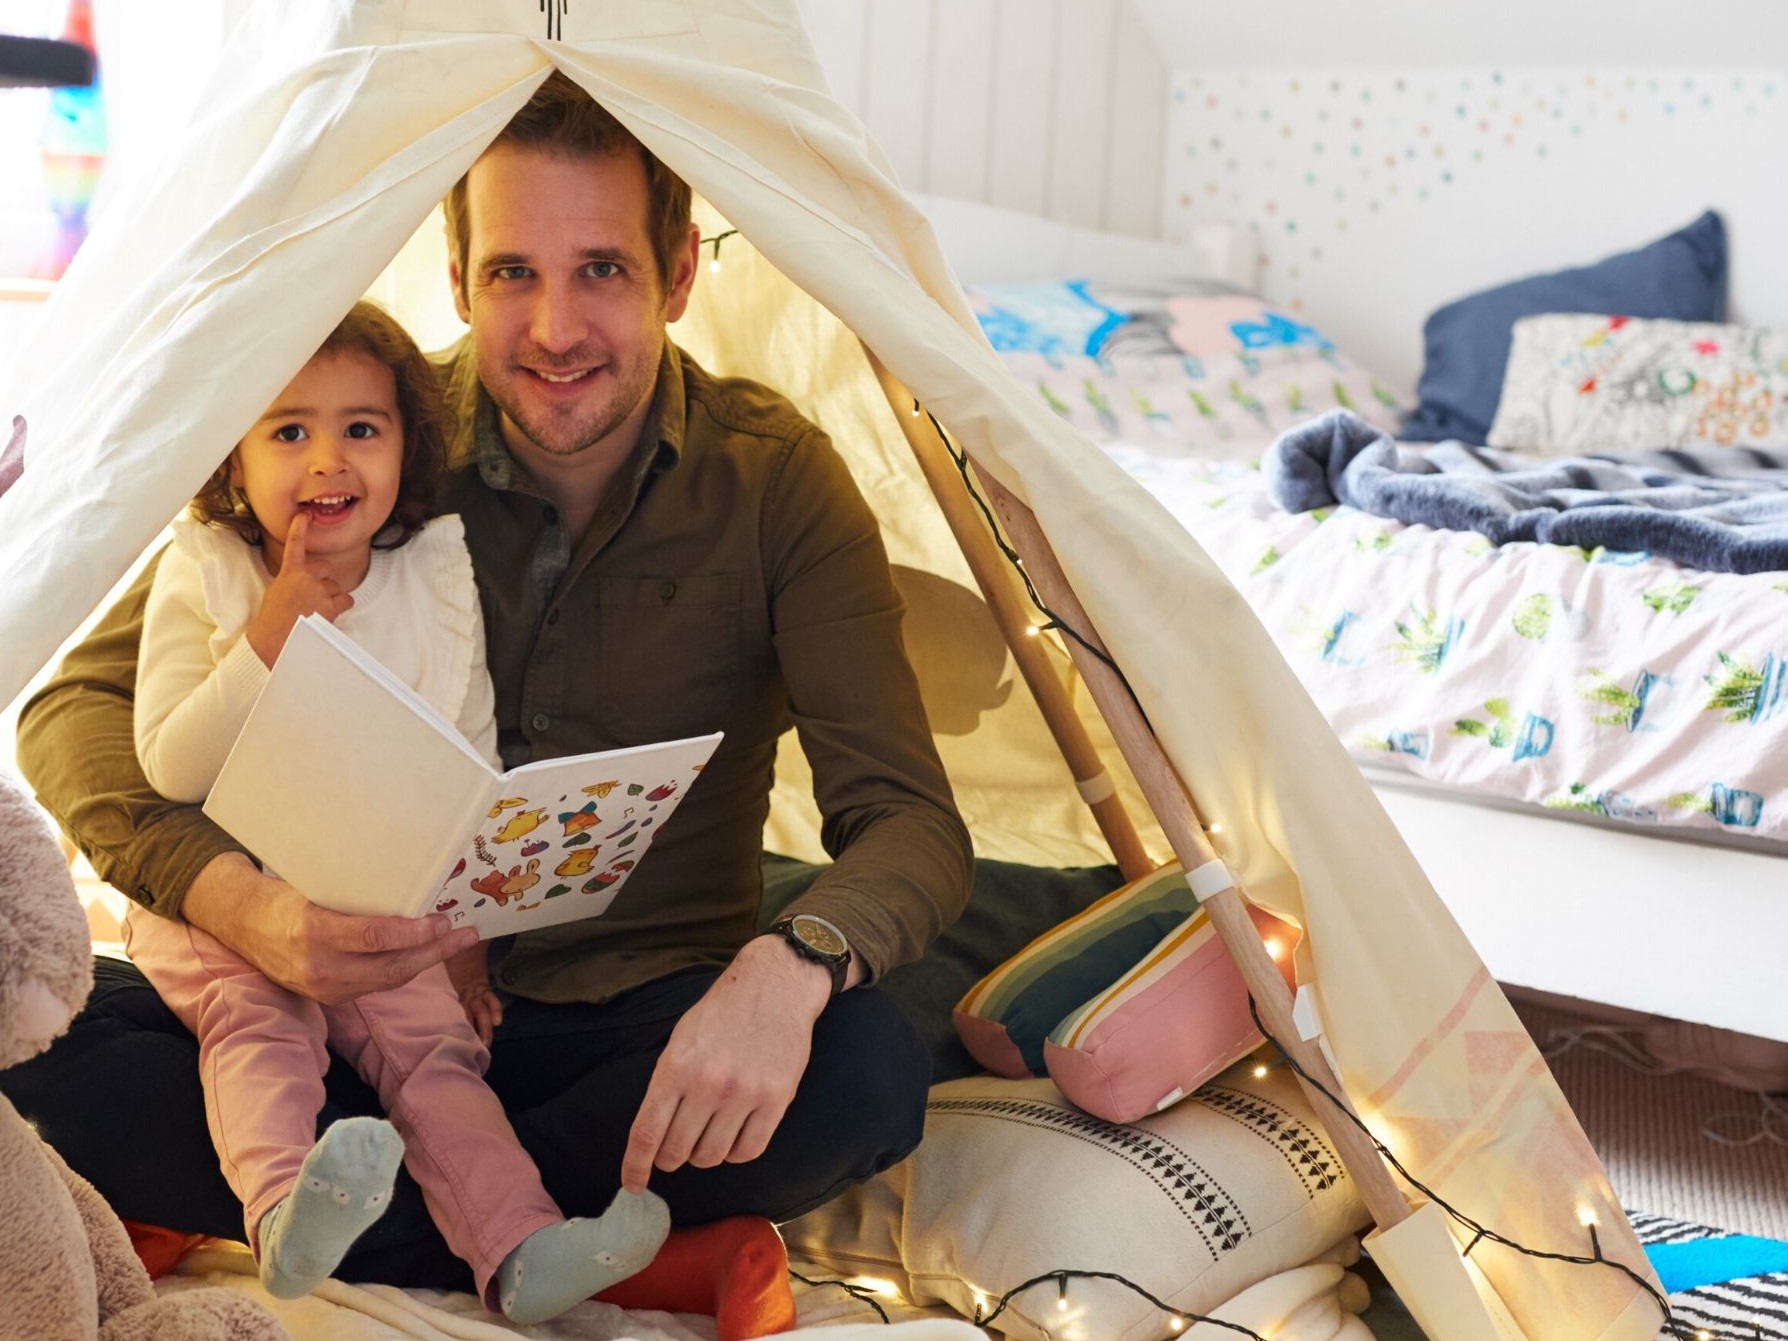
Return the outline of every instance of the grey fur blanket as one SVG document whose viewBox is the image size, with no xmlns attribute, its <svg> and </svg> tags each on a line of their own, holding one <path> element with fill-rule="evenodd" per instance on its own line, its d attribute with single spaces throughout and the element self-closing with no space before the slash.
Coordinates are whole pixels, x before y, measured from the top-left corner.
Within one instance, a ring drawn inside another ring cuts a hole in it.
<svg viewBox="0 0 1788 1341">
<path fill-rule="evenodd" d="M 1449 441 L 1420 453 L 1402 448 L 1382 431 L 1347 411 L 1335 411 L 1285 433 L 1268 449 L 1261 467 L 1276 503 L 1294 513 L 1341 504 L 1407 523 L 1478 532 L 1497 544 L 1526 541 L 1626 551 L 1643 551 L 1706 571 L 1745 573 L 1788 569 L 1788 453 L 1747 447 L 1619 452 L 1543 461 Z"/>
</svg>

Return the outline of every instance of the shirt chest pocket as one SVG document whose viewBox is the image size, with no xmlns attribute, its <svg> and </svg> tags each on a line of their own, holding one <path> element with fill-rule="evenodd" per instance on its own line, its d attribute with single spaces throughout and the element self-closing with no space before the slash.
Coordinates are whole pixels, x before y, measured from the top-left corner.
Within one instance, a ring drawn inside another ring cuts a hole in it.
<svg viewBox="0 0 1788 1341">
<path fill-rule="evenodd" d="M 739 696 L 741 664 L 740 629 L 740 581 L 736 572 L 604 578 L 599 586 L 598 637 L 595 660 L 598 709 L 614 734 L 634 742 L 676 738 L 724 728 Z"/>
</svg>

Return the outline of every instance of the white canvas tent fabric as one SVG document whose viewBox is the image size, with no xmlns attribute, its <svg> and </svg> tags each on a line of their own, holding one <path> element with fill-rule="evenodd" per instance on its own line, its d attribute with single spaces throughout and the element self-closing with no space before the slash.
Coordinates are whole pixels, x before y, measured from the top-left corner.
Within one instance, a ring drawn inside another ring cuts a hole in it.
<svg viewBox="0 0 1788 1341">
<path fill-rule="evenodd" d="M 37 343 L 0 383 L 0 416 L 23 413 L 30 429 L 25 476 L 0 502 L 0 702 L 14 696 L 183 503 L 554 64 L 587 88 L 749 239 L 772 268 L 844 323 L 832 332 L 859 335 L 989 470 L 1033 509 L 1170 757 L 1208 817 L 1222 821 L 1221 851 L 1251 898 L 1306 927 L 1304 975 L 1316 984 L 1327 1040 L 1356 1106 L 1411 1170 L 1459 1208 L 1515 1239 L 1552 1252 L 1587 1252 L 1580 1211 L 1599 1216 L 1604 1251 L 1642 1273 L 1648 1270 L 1594 1158 L 1537 1053 L 1335 740 L 1237 594 L 1171 518 L 1001 369 L 978 333 L 926 226 L 857 122 L 831 98 L 791 0 L 377 0 L 266 3 L 243 21 L 198 117 L 157 178 L 128 186 L 49 304 Z M 1657 1330 L 1656 1308 L 1619 1272 L 1543 1263 L 1482 1242 L 1472 1256 L 1527 1337 L 1647 1339 Z M 787 306 L 730 313 L 710 356 L 766 344 L 765 322 L 802 309 L 792 288 Z M 966 794 L 996 794 L 994 779 L 957 776 Z"/>
</svg>

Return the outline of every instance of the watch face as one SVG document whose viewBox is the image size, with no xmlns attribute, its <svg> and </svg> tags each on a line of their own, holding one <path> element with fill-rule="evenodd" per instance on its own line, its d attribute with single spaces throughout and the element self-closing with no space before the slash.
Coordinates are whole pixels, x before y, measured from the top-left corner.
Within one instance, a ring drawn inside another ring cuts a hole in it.
<svg viewBox="0 0 1788 1341">
<path fill-rule="evenodd" d="M 846 953 L 848 946 L 842 935 L 828 923 L 819 918 L 808 915 L 798 915 L 792 919 L 790 929 L 803 943 L 821 954 L 832 957 Z"/>
</svg>

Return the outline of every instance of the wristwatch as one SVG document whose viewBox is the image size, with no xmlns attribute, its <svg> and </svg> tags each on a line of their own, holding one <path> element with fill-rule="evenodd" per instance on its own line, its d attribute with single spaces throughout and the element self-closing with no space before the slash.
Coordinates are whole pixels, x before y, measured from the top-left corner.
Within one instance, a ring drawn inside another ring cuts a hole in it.
<svg viewBox="0 0 1788 1341">
<path fill-rule="evenodd" d="M 837 995 L 844 987 L 852 954 L 848 941 L 832 923 L 815 915 L 801 913 L 780 919 L 768 929 L 768 933 L 782 937 L 801 957 L 829 968 L 832 976 L 832 994 Z"/>
</svg>

